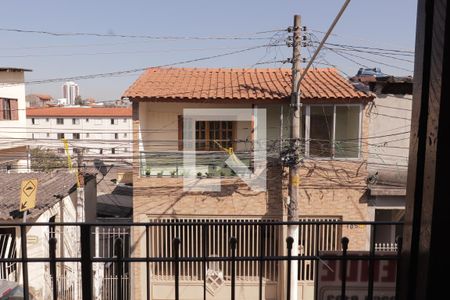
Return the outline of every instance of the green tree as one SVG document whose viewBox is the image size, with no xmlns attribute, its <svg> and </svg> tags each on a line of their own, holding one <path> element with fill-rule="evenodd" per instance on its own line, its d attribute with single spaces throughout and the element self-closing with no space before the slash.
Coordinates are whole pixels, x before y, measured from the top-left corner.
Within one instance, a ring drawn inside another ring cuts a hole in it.
<svg viewBox="0 0 450 300">
<path fill-rule="evenodd" d="M 67 168 L 67 160 L 53 151 L 48 149 L 43 149 L 40 147 L 36 148 L 30 149 L 31 159 L 31 169 L 34 171 L 38 171 L 45 172 L 60 168 Z"/>
<path fill-rule="evenodd" d="M 82 101 L 81 95 L 80 97 L 79 95 L 75 97 L 75 105 L 82 105 L 83 103 L 83 99 Z"/>
</svg>

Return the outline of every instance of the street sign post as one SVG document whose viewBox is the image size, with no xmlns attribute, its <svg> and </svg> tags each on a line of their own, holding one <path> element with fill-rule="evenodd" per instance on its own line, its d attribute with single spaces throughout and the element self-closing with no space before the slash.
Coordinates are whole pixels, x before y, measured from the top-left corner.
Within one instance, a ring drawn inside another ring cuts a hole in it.
<svg viewBox="0 0 450 300">
<path fill-rule="evenodd" d="M 25 212 L 35 207 L 36 202 L 37 184 L 38 184 L 37 179 L 30 179 L 28 180 L 23 180 L 21 186 L 21 191 L 20 202 L 19 211 L 21 212 Z"/>
</svg>

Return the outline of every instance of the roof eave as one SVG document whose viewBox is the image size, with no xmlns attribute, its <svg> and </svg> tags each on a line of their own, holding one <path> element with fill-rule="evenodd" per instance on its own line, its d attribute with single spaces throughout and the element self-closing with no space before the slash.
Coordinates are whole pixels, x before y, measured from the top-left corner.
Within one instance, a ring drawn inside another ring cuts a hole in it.
<svg viewBox="0 0 450 300">
<path fill-rule="evenodd" d="M 135 102 L 169 103 L 218 103 L 216 104 L 225 103 L 253 103 L 257 104 L 266 103 L 287 103 L 290 101 L 290 97 L 271 98 L 215 98 L 192 98 L 172 97 L 174 98 L 166 97 L 162 98 L 156 97 L 127 97 L 130 101 Z M 342 103 L 365 103 L 374 99 L 374 96 L 368 95 L 369 96 L 346 98 L 301 98 L 301 101 L 308 104 L 335 103 L 337 102 Z"/>
</svg>

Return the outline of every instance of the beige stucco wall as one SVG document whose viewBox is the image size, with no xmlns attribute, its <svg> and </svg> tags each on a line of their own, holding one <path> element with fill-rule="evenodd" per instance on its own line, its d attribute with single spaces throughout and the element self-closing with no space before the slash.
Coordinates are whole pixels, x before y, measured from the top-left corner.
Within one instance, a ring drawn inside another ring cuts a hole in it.
<svg viewBox="0 0 450 300">
<path fill-rule="evenodd" d="M 206 109 L 233 108 L 252 108 L 251 104 L 231 105 L 198 104 L 194 103 L 142 103 L 140 106 L 140 114 L 142 138 L 144 151 L 178 151 L 178 116 L 183 116 L 183 109 L 201 108 Z M 251 122 L 238 122 L 236 130 L 236 139 L 243 140 L 250 137 L 250 129 Z M 241 145 L 238 145 L 237 151 L 242 150 Z"/>
</svg>

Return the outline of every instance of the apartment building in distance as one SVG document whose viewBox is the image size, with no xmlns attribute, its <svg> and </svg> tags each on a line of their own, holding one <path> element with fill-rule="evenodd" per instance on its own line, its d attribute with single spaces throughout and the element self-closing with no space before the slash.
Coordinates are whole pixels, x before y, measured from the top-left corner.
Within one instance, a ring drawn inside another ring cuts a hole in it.
<svg viewBox="0 0 450 300">
<path fill-rule="evenodd" d="M 26 113 L 29 138 L 35 141 L 35 145 L 40 145 L 45 148 L 56 149 L 64 154 L 64 145 L 62 139 L 67 139 L 72 152 L 74 148 L 79 148 L 83 149 L 83 154 L 86 160 L 90 156 L 94 157 L 105 156 L 117 161 L 121 159 L 125 161 L 131 159 L 132 128 L 131 113 L 131 108 L 123 107 L 47 107 L 43 108 L 28 108 Z"/>
<path fill-rule="evenodd" d="M 65 82 L 63 86 L 62 87 L 63 94 L 63 98 L 67 100 L 67 104 L 69 105 L 73 105 L 76 104 L 75 101 L 76 98 L 80 95 L 78 83 L 77 85 L 75 82 L 69 81 L 70 82 Z"/>
</svg>

